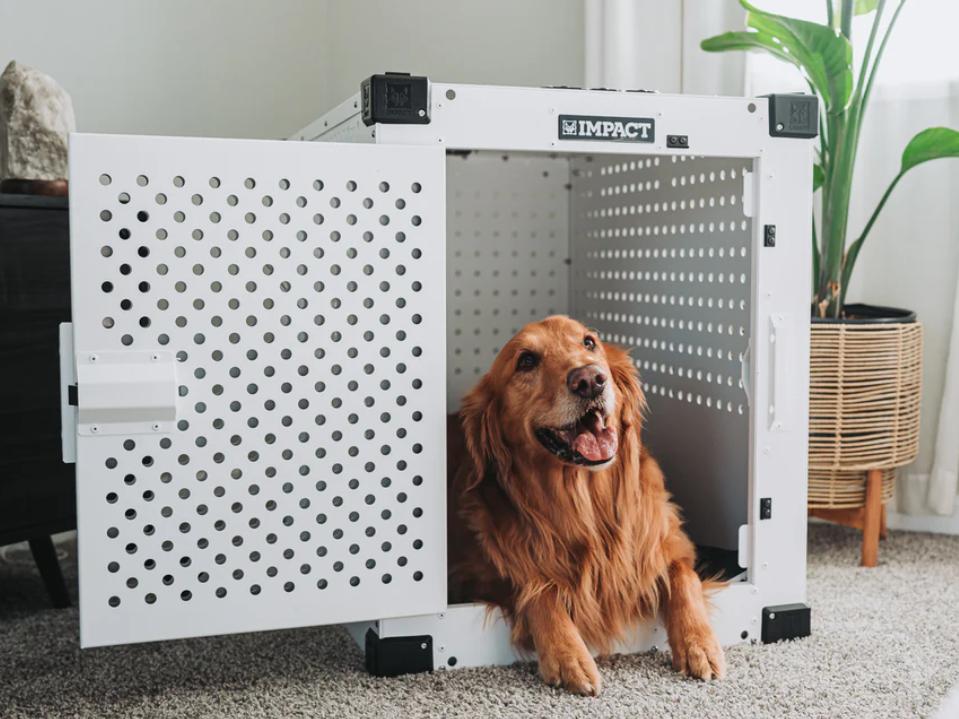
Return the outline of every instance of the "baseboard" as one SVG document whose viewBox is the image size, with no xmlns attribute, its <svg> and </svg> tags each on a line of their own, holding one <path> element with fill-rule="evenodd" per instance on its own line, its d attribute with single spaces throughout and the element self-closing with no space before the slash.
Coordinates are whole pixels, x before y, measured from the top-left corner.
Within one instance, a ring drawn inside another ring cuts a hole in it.
<svg viewBox="0 0 959 719">
<path fill-rule="evenodd" d="M 950 516 L 936 515 L 910 515 L 897 512 L 889 511 L 887 519 L 889 529 L 955 535 L 959 535 L 959 511 Z"/>
</svg>

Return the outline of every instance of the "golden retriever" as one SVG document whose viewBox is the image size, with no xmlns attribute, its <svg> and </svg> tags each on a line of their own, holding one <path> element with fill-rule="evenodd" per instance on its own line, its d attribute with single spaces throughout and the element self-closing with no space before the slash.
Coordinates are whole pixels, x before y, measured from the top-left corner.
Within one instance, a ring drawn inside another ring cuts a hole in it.
<svg viewBox="0 0 959 719">
<path fill-rule="evenodd" d="M 676 506 L 670 502 L 659 466 L 641 445 L 641 430 L 645 400 L 633 363 L 622 348 L 603 344 L 595 332 L 564 316 L 554 316 L 526 326 L 502 348 L 489 371 L 464 399 L 460 415 L 465 442 L 460 458 L 452 441 L 449 529 L 451 597 L 457 601 L 484 601 L 503 610 L 512 625 L 512 639 L 522 650 L 536 650 L 542 679 L 579 694 L 597 695 L 602 682 L 590 649 L 605 653 L 630 625 L 662 612 L 675 669 L 702 680 L 724 676 L 724 654 L 709 624 L 703 585 L 694 568 L 694 547 L 683 531 Z"/>
</svg>

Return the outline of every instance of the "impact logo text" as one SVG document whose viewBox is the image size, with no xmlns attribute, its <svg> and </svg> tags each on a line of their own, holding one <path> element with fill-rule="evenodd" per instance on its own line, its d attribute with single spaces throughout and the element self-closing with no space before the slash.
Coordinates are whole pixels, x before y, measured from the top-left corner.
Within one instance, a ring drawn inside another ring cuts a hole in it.
<svg viewBox="0 0 959 719">
<path fill-rule="evenodd" d="M 655 142 L 655 122 L 653 118 L 611 117 L 599 116 L 559 115 L 559 140 L 601 140 L 627 142 Z"/>
</svg>

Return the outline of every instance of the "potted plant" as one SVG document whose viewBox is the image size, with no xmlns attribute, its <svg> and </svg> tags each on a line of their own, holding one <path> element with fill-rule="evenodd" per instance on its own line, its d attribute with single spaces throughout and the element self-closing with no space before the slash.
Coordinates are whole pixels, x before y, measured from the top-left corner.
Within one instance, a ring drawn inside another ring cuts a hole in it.
<svg viewBox="0 0 959 719">
<path fill-rule="evenodd" d="M 913 137 L 903 150 L 900 167 L 863 228 L 855 234 L 848 225 L 851 189 L 861 127 L 885 47 L 907 0 L 827 0 L 825 25 L 768 13 L 740 0 L 746 11 L 746 30 L 729 32 L 702 41 L 701 48 L 712 52 L 759 50 L 796 66 L 820 101 L 819 144 L 813 169 L 813 191 L 821 194 L 813 218 L 811 244 L 813 253 L 810 396 L 810 513 L 863 529 L 862 565 L 876 565 L 880 532 L 884 533 L 884 503 L 892 496 L 895 468 L 912 461 L 918 449 L 922 330 L 913 313 L 905 310 L 846 303 L 846 294 L 857 257 L 895 186 L 909 170 L 931 159 L 959 156 L 959 131 L 943 127 L 927 128 Z M 853 66 L 852 17 L 873 14 L 863 59 L 857 73 Z"/>
</svg>

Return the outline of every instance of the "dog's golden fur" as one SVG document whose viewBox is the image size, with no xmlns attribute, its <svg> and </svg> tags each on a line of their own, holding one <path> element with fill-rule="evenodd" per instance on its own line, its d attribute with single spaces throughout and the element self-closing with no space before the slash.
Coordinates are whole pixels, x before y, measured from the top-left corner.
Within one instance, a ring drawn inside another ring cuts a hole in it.
<svg viewBox="0 0 959 719">
<path fill-rule="evenodd" d="M 450 585 L 456 600 L 482 600 L 503 609 L 512 624 L 512 637 L 517 646 L 538 652 L 541 673 L 546 680 L 584 694 L 597 694 L 602 682 L 588 648 L 605 653 L 630 625 L 663 612 L 676 669 L 699 678 L 719 677 L 724 672 L 723 655 L 708 622 L 702 586 L 694 570 L 695 549 L 683 531 L 676 506 L 670 502 L 659 466 L 643 447 L 640 436 L 646 402 L 632 362 L 622 348 L 598 343 L 590 350 L 582 339 L 591 332 L 575 321 L 557 316 L 527 326 L 502 349 L 490 370 L 464 400 L 461 413 L 466 459 L 455 471 L 450 494 Z M 560 460 L 535 439 L 536 422 L 553 411 L 571 369 L 587 363 L 608 372 L 616 407 L 608 420 L 618 433 L 618 447 L 610 464 L 596 470 Z M 534 351 L 539 359 L 535 371 L 517 373 L 517 355 Z M 455 440 L 450 452 L 451 466 L 458 461 Z"/>
</svg>

